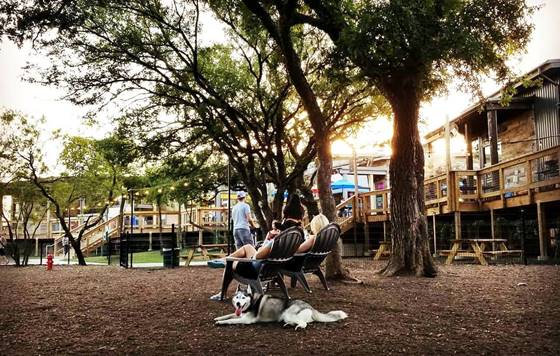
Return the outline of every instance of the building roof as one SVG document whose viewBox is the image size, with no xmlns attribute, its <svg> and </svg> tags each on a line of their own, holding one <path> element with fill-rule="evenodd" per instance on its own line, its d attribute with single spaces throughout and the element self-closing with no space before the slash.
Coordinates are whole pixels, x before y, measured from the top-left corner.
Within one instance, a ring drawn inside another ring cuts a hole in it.
<svg viewBox="0 0 560 356">
<path fill-rule="evenodd" d="M 505 86 L 488 96 L 484 99 L 474 104 L 469 107 L 456 117 L 450 121 L 450 125 L 458 122 L 468 117 L 479 113 L 484 110 L 486 105 L 491 104 L 500 105 L 501 93 L 506 87 Z M 545 76 L 551 72 L 560 72 L 560 59 L 551 59 L 543 63 L 537 67 L 523 75 L 523 80 L 519 80 L 514 86 L 517 89 L 523 87 L 523 81 L 526 80 L 533 80 L 539 77 L 545 77 L 550 80 L 551 79 Z M 445 125 L 443 125 L 423 136 L 428 141 L 432 141 L 440 136 L 445 130 Z M 535 97 L 516 97 L 512 99 L 512 103 L 532 102 Z"/>
</svg>

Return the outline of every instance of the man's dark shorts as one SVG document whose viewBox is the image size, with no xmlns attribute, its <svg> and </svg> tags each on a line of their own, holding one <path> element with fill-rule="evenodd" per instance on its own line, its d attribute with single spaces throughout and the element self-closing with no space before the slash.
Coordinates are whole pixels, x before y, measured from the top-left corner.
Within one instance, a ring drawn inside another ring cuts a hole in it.
<svg viewBox="0 0 560 356">
<path fill-rule="evenodd" d="M 240 248 L 240 247 L 245 245 L 248 244 L 254 245 L 254 241 L 250 231 L 249 229 L 235 229 L 234 232 L 234 236 L 236 247 L 236 248 Z"/>
</svg>

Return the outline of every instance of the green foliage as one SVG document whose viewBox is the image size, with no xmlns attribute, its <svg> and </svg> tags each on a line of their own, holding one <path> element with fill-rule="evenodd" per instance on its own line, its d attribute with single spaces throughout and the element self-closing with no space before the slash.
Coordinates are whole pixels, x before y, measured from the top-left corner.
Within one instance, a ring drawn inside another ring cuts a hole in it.
<svg viewBox="0 0 560 356">
<path fill-rule="evenodd" d="M 10 110 L 4 110 L 0 112 L 0 131 L 2 134 L 0 137 L 0 184 L 9 182 L 20 179 L 28 175 L 27 163 L 24 158 L 30 154 L 38 154 L 37 142 L 39 137 L 39 132 L 36 126 L 26 117 L 18 112 Z M 44 169 L 44 165 L 39 168 Z M 42 119 L 37 122 L 41 123 Z"/>
<path fill-rule="evenodd" d="M 529 22 L 529 15 L 535 10 L 522 0 L 496 1 L 492 0 L 474 1 L 449 0 L 415 1 L 398 0 L 387 2 L 369 0 L 357 2 L 330 1 L 331 5 L 338 2 L 342 9 L 336 12 L 336 16 L 341 16 L 345 25 L 341 27 L 335 42 L 338 55 L 349 59 L 362 70 L 364 74 L 383 89 L 392 80 L 413 81 L 421 99 L 427 99 L 435 91 L 444 87 L 450 77 L 458 76 L 473 88 L 478 88 L 480 75 L 493 73 L 498 80 L 512 79 L 506 61 L 509 57 L 525 48 L 533 27 Z"/>
</svg>

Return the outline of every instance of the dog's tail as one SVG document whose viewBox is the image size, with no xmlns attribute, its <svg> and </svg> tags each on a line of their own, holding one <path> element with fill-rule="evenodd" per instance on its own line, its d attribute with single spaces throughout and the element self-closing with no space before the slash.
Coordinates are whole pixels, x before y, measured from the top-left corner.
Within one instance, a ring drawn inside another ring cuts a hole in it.
<svg viewBox="0 0 560 356">
<path fill-rule="evenodd" d="M 321 322 L 334 322 L 347 318 L 348 316 L 345 312 L 341 311 L 331 311 L 325 314 L 318 311 L 317 310 L 313 310 L 312 317 L 314 321 Z"/>
</svg>

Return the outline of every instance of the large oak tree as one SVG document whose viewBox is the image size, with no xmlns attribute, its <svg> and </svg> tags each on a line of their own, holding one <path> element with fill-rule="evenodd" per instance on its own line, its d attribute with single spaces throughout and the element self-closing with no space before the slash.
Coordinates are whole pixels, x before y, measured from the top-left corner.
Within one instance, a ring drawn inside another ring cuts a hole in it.
<svg viewBox="0 0 560 356">
<path fill-rule="evenodd" d="M 328 34 L 332 41 L 332 58 L 342 67 L 356 67 L 374 85 L 379 89 L 391 105 L 394 116 L 391 162 L 390 166 L 391 194 L 392 256 L 383 273 L 387 275 L 410 273 L 417 275 L 434 276 L 436 272 L 429 250 L 424 200 L 424 157 L 418 129 L 419 104 L 453 78 L 460 78 L 476 89 L 481 74 L 493 74 L 498 80 L 507 80 L 510 74 L 506 62 L 511 55 L 523 49 L 527 43 L 532 27 L 528 21 L 532 9 L 522 0 L 440 0 L 418 1 L 399 0 L 381 1 L 377 0 L 349 1 L 288 0 L 284 1 L 244 1 L 245 5 L 256 15 L 285 48 L 286 64 L 297 64 L 297 58 L 290 52 L 289 29 L 299 24 L 305 24 L 319 29 Z M 298 91 L 304 101 L 306 97 L 310 103 L 306 109 L 320 117 L 302 75 L 295 67 L 293 76 L 301 78 L 301 87 Z"/>
</svg>

